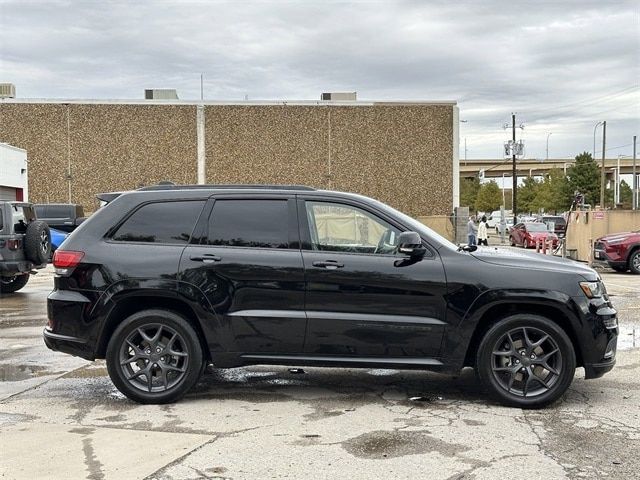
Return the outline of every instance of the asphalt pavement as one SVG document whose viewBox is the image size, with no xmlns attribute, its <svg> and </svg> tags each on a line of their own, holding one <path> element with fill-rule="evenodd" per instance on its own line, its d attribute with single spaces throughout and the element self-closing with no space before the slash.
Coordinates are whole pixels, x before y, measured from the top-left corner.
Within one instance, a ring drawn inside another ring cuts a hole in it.
<svg viewBox="0 0 640 480">
<path fill-rule="evenodd" d="M 52 288 L 51 268 L 32 278 L 22 292 L 0 296 L 0 477 L 9 479 L 80 478 L 100 479 L 301 478 L 488 479 L 637 478 L 640 462 L 640 276 L 602 271 L 602 277 L 620 315 L 620 337 L 616 368 L 601 379 L 585 381 L 581 368 L 563 399 L 543 410 L 525 410 L 503 407 L 488 399 L 469 369 L 457 377 L 414 371 L 305 368 L 297 372 L 286 367 L 250 367 L 209 372 L 189 395 L 177 404 L 161 406 L 134 404 L 118 392 L 107 377 L 104 361 L 90 362 L 46 349 L 40 334 L 46 322 L 46 297 Z"/>
</svg>

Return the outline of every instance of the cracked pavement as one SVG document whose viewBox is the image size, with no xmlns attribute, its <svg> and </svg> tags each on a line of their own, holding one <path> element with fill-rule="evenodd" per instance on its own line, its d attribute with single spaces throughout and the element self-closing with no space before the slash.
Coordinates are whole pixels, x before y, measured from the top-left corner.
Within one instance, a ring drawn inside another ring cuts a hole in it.
<svg viewBox="0 0 640 480">
<path fill-rule="evenodd" d="M 286 367 L 259 366 L 208 372 L 187 397 L 175 405 L 137 405 L 120 394 L 108 379 L 103 361 L 93 363 L 47 350 L 40 335 L 46 320 L 46 297 L 52 287 L 51 268 L 33 277 L 21 293 L 0 297 L 0 478 L 121 478 L 174 479 L 228 478 L 241 479 L 294 478 L 496 479 L 633 478 L 640 469 L 640 280 L 631 274 L 601 273 L 620 316 L 621 333 L 616 368 L 602 378 L 585 382 L 581 368 L 563 400 L 543 410 L 525 410 L 503 407 L 488 399 L 470 369 L 456 377 L 416 371 L 306 368 L 297 374 Z"/>
</svg>

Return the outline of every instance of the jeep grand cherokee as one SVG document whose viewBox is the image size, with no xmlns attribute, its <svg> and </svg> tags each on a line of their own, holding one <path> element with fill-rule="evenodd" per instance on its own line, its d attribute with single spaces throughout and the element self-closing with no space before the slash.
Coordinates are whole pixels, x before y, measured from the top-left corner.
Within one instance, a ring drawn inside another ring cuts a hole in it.
<svg viewBox="0 0 640 480">
<path fill-rule="evenodd" d="M 466 366 L 474 367 L 486 388 L 505 404 L 525 407 L 542 406 L 559 398 L 571 383 L 577 366 L 583 366 L 588 378 L 595 378 L 614 368 L 618 319 L 599 276 L 590 268 L 567 260 L 491 248 L 460 248 L 417 221 L 377 201 L 359 195 L 291 186 L 159 186 L 98 197 L 108 203 L 77 229 L 54 254 L 55 288 L 48 298 L 48 323 L 43 336 L 48 347 L 88 359 L 106 358 L 109 375 L 118 389 L 131 399 L 144 403 L 175 402 L 195 384 L 207 362 L 221 368 L 255 364 L 409 368 L 456 372 Z"/>
</svg>

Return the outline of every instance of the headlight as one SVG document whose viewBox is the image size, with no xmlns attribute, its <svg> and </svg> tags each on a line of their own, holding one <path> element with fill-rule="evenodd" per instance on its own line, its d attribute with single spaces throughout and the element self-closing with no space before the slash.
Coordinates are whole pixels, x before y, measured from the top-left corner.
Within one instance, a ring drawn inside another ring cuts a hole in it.
<svg viewBox="0 0 640 480">
<path fill-rule="evenodd" d="M 580 286 L 583 291 L 588 298 L 597 298 L 603 296 L 603 288 L 601 282 L 580 282 Z"/>
</svg>

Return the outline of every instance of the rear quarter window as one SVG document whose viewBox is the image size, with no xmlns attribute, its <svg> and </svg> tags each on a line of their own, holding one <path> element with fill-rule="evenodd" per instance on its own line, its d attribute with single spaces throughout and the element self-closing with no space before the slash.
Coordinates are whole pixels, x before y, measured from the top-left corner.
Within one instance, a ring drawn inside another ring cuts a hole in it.
<svg viewBox="0 0 640 480">
<path fill-rule="evenodd" d="M 126 219 L 113 235 L 111 239 L 115 241 L 172 244 L 184 244 L 188 243 L 197 220 L 204 206 L 205 200 L 197 200 L 193 201 L 178 201 L 149 203 L 142 206 Z"/>
</svg>

